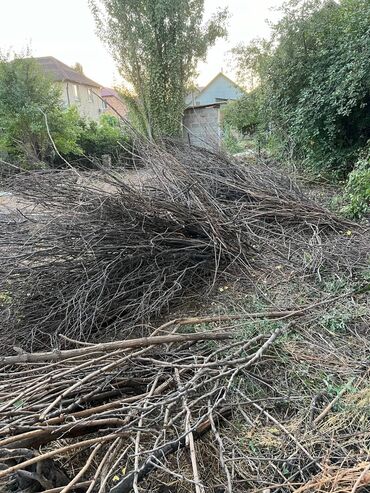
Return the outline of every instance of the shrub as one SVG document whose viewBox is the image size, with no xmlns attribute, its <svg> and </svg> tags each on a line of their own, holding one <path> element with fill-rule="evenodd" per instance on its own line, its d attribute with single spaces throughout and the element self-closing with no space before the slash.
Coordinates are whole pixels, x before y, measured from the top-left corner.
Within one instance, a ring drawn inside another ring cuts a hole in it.
<svg viewBox="0 0 370 493">
<path fill-rule="evenodd" d="M 111 115 L 103 114 L 98 122 L 84 119 L 79 119 L 79 125 L 80 129 L 77 140 L 78 147 L 81 149 L 83 158 L 79 161 L 86 165 L 97 159 L 101 159 L 103 155 L 110 155 L 114 164 L 117 164 L 127 157 L 129 153 L 130 144 L 127 136 L 123 132 L 118 119 Z M 73 161 L 81 156 L 77 152 L 77 156 L 72 154 L 68 158 Z"/>
<path fill-rule="evenodd" d="M 231 154 L 236 154 L 245 151 L 245 145 L 243 142 L 242 137 L 236 129 L 227 124 L 224 124 L 223 127 L 222 146 L 225 150 Z"/>
<path fill-rule="evenodd" d="M 370 144 L 358 161 L 354 170 L 349 175 L 348 182 L 345 190 L 344 199 L 348 204 L 343 208 L 343 212 L 353 218 L 359 218 L 369 213 L 370 211 Z"/>
<path fill-rule="evenodd" d="M 31 58 L 16 58 L 10 62 L 5 56 L 0 58 L 0 150 L 5 151 L 9 156 L 25 166 L 39 166 L 53 160 L 54 150 L 48 134 L 45 116 L 46 115 L 51 135 L 61 151 L 65 153 L 78 153 L 81 151 L 76 144 L 78 130 L 76 114 L 71 110 L 66 111 L 62 108 L 59 88 L 41 72 L 35 61 Z"/>
<path fill-rule="evenodd" d="M 244 134 L 248 133 L 252 134 L 256 131 L 258 126 L 260 123 L 260 91 L 257 89 L 247 94 L 246 94 L 240 99 L 236 101 L 232 101 L 227 104 L 223 110 L 223 118 L 225 125 L 229 126 L 236 129 Z"/>
</svg>

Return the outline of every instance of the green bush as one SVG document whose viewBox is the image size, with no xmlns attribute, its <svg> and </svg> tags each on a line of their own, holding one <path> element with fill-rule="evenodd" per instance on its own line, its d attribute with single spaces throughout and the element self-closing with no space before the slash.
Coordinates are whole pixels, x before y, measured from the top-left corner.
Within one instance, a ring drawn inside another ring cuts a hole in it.
<svg viewBox="0 0 370 493">
<path fill-rule="evenodd" d="M 344 200 L 348 204 L 343 208 L 343 212 L 353 218 L 359 218 L 369 213 L 370 213 L 370 145 L 368 148 L 363 154 L 357 162 L 354 170 L 350 173 L 344 195 Z"/>
<path fill-rule="evenodd" d="M 53 139 L 63 153 L 80 153 L 80 148 L 75 144 L 78 131 L 76 114 L 72 110 L 66 111 L 62 108 L 60 89 L 42 73 L 32 58 L 16 58 L 10 62 L 5 56 L 0 56 L 0 151 L 5 152 L 18 163 L 26 167 L 43 166 L 53 159 L 54 151 L 47 129 L 46 118 Z"/>
<path fill-rule="evenodd" d="M 250 71 L 256 73 L 256 79 L 260 82 L 261 100 L 261 114 L 265 127 L 270 129 L 269 136 L 273 135 L 275 146 L 297 160 L 303 159 L 305 165 L 316 171 L 333 175 L 338 178 L 344 178 L 354 167 L 360 151 L 365 145 L 370 133 L 370 33 L 369 29 L 370 9 L 370 0 L 287 0 L 281 8 L 282 14 L 281 20 L 272 27 L 272 37 L 270 41 L 254 42 L 247 46 L 240 46 L 233 50 L 241 72 L 248 75 Z M 275 145 L 280 139 L 281 145 Z"/>
<path fill-rule="evenodd" d="M 232 154 L 236 154 L 245 151 L 245 145 L 243 141 L 241 136 L 236 129 L 227 124 L 224 124 L 223 127 L 222 145 L 223 149 Z"/>
<path fill-rule="evenodd" d="M 81 164 L 88 165 L 91 160 L 101 159 L 103 155 L 110 155 L 112 159 L 113 164 L 117 164 L 129 156 L 130 143 L 128 137 L 124 135 L 118 119 L 111 115 L 103 114 L 98 122 L 82 119 L 79 120 L 79 131 L 77 139 L 77 144 L 81 152 L 76 155 L 68 155 L 71 161 L 78 159 Z"/>
<path fill-rule="evenodd" d="M 260 123 L 260 91 L 257 89 L 247 94 L 238 100 L 229 102 L 224 108 L 222 112 L 225 125 L 229 126 L 244 134 L 253 134 L 257 129 Z"/>
<path fill-rule="evenodd" d="M 66 155 L 73 153 L 77 155 L 82 155 L 83 151 L 78 142 L 81 134 L 80 117 L 76 107 L 73 106 L 54 113 L 48 120 L 54 143 L 59 153 Z"/>
</svg>

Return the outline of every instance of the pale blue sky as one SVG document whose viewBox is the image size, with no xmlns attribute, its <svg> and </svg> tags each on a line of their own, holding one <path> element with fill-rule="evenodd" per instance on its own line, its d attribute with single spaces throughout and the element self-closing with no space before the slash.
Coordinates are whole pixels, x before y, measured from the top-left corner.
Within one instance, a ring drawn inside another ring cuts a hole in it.
<svg viewBox="0 0 370 493">
<path fill-rule="evenodd" d="M 83 65 L 86 75 L 103 85 L 110 86 L 121 81 L 110 55 L 97 36 L 95 30 L 95 25 L 86 0 L 0 0 L 0 50 L 5 51 L 12 49 L 19 51 L 30 45 L 33 56 L 44 56 L 51 55 L 72 66 L 77 60 Z M 210 50 L 206 64 L 201 64 L 199 68 L 199 83 L 203 85 L 216 75 L 222 67 L 229 76 L 233 76 L 227 65 L 226 52 L 241 41 L 248 41 L 258 36 L 268 35 L 268 28 L 265 22 L 266 17 L 276 18 L 276 14 L 270 11 L 271 7 L 275 7 L 282 4 L 282 0 L 205 0 L 206 12 L 207 17 L 218 7 L 228 6 L 231 14 L 229 29 L 229 40 L 218 42 L 216 46 Z"/>
</svg>

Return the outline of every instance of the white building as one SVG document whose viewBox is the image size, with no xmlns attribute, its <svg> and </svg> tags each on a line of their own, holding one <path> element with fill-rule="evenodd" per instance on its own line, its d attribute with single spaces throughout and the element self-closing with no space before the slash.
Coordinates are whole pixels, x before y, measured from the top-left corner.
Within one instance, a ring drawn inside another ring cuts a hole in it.
<svg viewBox="0 0 370 493">
<path fill-rule="evenodd" d="M 61 88 L 63 102 L 66 107 L 76 106 L 81 116 L 89 118 L 94 120 L 98 120 L 100 116 L 105 110 L 105 104 L 100 96 L 101 86 L 81 73 L 68 66 L 50 55 L 45 57 L 33 58 L 37 64 L 46 75 Z"/>
</svg>

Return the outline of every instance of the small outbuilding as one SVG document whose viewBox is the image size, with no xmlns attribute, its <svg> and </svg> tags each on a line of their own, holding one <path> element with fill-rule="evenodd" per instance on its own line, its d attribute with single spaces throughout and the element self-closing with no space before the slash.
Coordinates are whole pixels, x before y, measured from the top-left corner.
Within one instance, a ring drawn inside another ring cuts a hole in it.
<svg viewBox="0 0 370 493">
<path fill-rule="evenodd" d="M 186 108 L 183 117 L 183 135 L 184 139 L 189 145 L 193 145 L 214 150 L 218 149 L 220 145 L 222 137 L 222 118 L 221 107 L 226 103 L 213 103 L 211 104 L 194 106 Z"/>
<path fill-rule="evenodd" d="M 183 118 L 183 138 L 188 144 L 211 149 L 219 149 L 222 139 L 222 107 L 229 101 L 239 100 L 245 93 L 238 85 L 221 72 L 204 87 L 196 89 L 185 98 L 186 107 Z"/>
</svg>

